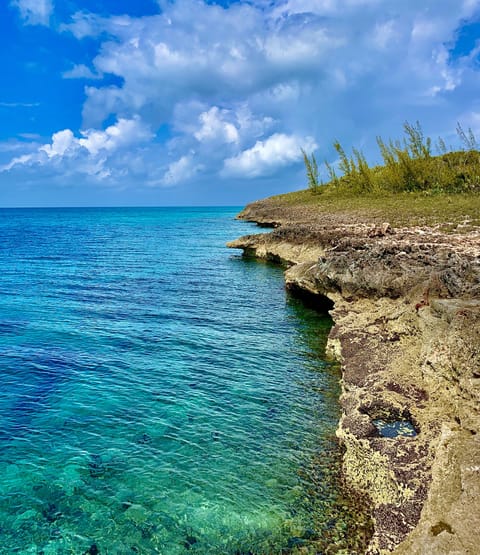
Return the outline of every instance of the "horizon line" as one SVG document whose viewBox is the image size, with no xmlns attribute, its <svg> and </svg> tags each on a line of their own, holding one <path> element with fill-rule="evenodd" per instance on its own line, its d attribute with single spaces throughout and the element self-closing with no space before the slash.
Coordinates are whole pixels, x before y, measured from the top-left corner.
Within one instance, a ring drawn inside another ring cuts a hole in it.
<svg viewBox="0 0 480 555">
<path fill-rule="evenodd" d="M 100 209 L 105 208 L 110 209 L 121 208 L 144 209 L 175 208 L 236 208 L 245 206 L 245 202 L 244 204 L 233 204 L 217 205 L 213 204 L 197 205 L 129 205 L 91 205 L 65 206 L 61 205 L 53 206 L 0 206 L 0 210 L 9 210 L 32 209 Z"/>
</svg>

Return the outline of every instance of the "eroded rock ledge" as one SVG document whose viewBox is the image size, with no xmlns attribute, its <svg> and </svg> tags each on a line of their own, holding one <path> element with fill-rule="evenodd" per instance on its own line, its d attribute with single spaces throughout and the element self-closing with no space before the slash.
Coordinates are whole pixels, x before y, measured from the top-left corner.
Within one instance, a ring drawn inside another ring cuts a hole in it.
<svg viewBox="0 0 480 555">
<path fill-rule="evenodd" d="M 247 236 L 230 243 L 229 247 L 242 249 L 246 254 L 285 263 L 289 267 L 285 274 L 287 287 L 327 297 L 335 303 L 332 313 L 335 324 L 329 336 L 328 351 L 341 361 L 343 374 L 341 403 L 343 411 L 337 434 L 345 446 L 344 467 L 345 482 L 353 494 L 369 501 L 374 533 L 366 552 L 370 554 L 476 554 L 480 543 L 480 297 L 480 233 L 449 235 L 428 228 L 393 229 L 387 224 L 350 223 L 345 215 L 317 221 L 313 214 L 297 207 L 281 208 L 264 201 L 250 205 L 239 217 L 277 226 L 273 232 Z"/>
</svg>

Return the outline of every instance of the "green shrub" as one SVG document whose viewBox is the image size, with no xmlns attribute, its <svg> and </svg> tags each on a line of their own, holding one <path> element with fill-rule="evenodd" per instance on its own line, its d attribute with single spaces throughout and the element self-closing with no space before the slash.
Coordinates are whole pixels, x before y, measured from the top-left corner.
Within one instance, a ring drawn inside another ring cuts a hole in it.
<svg viewBox="0 0 480 555">
<path fill-rule="evenodd" d="M 319 175 L 318 166 L 317 162 L 313 153 L 312 153 L 310 159 L 305 151 L 301 149 L 306 170 L 307 175 L 308 187 L 311 191 L 315 193 L 319 192 L 319 187 L 321 184 L 319 181 Z"/>
<path fill-rule="evenodd" d="M 405 121 L 403 142 L 398 140 L 385 142 L 381 137 L 377 137 L 377 142 L 383 161 L 383 166 L 370 167 L 363 153 L 356 148 L 352 149 L 353 154 L 350 158 L 337 139 L 333 144 L 339 158 L 338 167 L 342 175 L 337 176 L 334 167 L 325 161 L 330 180 L 325 187 L 341 192 L 359 193 L 382 192 L 398 193 L 406 192 L 447 193 L 480 193 L 480 154 L 475 136 L 470 128 L 465 132 L 459 123 L 456 130 L 465 150 L 449 152 L 443 139 L 439 138 L 436 144 L 437 156 L 432 155 L 432 142 L 429 137 L 425 137 L 419 121 L 414 124 Z M 317 192 L 319 187 L 318 168 L 314 155 L 310 159 L 302 149 L 307 175 L 309 190 Z"/>
</svg>

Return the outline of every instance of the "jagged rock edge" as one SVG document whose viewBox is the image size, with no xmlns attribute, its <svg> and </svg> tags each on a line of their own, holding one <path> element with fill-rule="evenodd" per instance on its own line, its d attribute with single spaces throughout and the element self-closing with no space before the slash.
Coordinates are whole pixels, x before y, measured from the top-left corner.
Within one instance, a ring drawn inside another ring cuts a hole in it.
<svg viewBox="0 0 480 555">
<path fill-rule="evenodd" d="M 386 290 L 381 280 L 372 287 L 366 279 L 359 287 L 351 287 L 347 279 L 341 288 L 328 273 L 328 254 L 339 247 L 363 248 L 364 240 L 355 236 L 328 246 L 299 241 L 294 229 L 289 234 L 287 226 L 272 233 L 248 236 L 228 244 L 234 248 L 241 248 L 250 255 L 282 263 L 288 267 L 285 277 L 287 287 L 329 297 L 336 304 L 332 314 L 335 324 L 329 337 L 328 351 L 342 363 L 343 380 L 342 406 L 343 414 L 338 429 L 338 435 L 345 447 L 344 469 L 347 484 L 360 498 L 367 494 L 373 505 L 371 513 L 375 523 L 375 531 L 366 553 L 449 553 L 476 543 L 471 514 L 462 530 L 458 527 L 468 510 L 449 516 L 456 526 L 445 522 L 445 509 L 439 499 L 445 492 L 444 459 L 471 451 L 470 468 L 475 468 L 480 456 L 478 441 L 472 441 L 478 428 L 478 412 L 466 410 L 462 420 L 454 409 L 439 416 L 434 409 L 429 418 L 418 419 L 405 405 L 405 397 L 421 408 L 429 403 L 429 393 L 403 377 L 403 384 L 392 380 L 386 384 L 374 376 L 383 388 L 383 395 L 373 387 L 373 394 L 364 393 L 372 377 L 367 371 L 364 384 L 355 383 L 355 357 L 341 349 L 343 344 L 362 343 L 361 330 L 347 327 L 345 320 L 349 316 L 345 304 L 363 303 L 364 313 L 374 315 L 373 324 L 383 324 L 385 338 L 377 332 L 376 341 L 390 344 L 402 339 L 392 323 L 404 319 L 403 325 L 415 327 L 420 338 L 416 345 L 417 349 L 427 342 L 430 346 L 415 361 L 419 368 L 433 365 L 428 359 L 449 327 L 459 325 L 459 316 L 471 318 L 473 327 L 464 324 L 456 337 L 462 337 L 466 328 L 479 328 L 478 284 L 478 279 L 464 278 L 472 269 L 467 267 L 457 284 L 451 276 L 429 271 L 421 280 L 417 274 L 414 283 L 396 283 Z M 373 415 L 390 412 L 411 418 L 424 436 L 423 441 L 410 441 L 406 438 L 397 438 L 392 452 L 392 441 L 377 437 L 372 422 Z M 387 225 L 378 230 L 366 230 L 369 239 L 382 237 L 391 232 Z M 432 337 L 424 338 L 425 330 L 432 329 L 432 318 L 442 322 Z M 411 465 L 407 470 L 398 468 L 398 452 Z M 456 294 L 457 299 L 434 299 L 430 302 L 431 290 L 435 296 Z M 478 475 L 471 480 L 473 490 L 479 492 Z M 363 350 L 367 350 L 370 332 L 364 340 Z M 441 403 L 437 398 L 433 409 Z M 357 368 L 364 362 L 356 360 Z M 456 253 L 447 249 L 448 256 Z M 333 230 L 325 230 L 327 237 Z M 388 387 L 391 395 L 384 394 Z"/>
</svg>

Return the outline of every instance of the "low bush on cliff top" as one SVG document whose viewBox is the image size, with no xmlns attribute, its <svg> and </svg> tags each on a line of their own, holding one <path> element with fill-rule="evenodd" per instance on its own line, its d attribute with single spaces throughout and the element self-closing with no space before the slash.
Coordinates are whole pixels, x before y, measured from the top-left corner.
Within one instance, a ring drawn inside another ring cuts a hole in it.
<svg viewBox="0 0 480 555">
<path fill-rule="evenodd" d="M 333 142 L 339 158 L 337 166 L 342 175 L 337 175 L 335 168 L 326 161 L 326 165 L 330 180 L 325 186 L 318 179 L 317 162 L 313 154 L 309 157 L 302 151 L 307 173 L 309 190 L 314 193 L 327 192 L 337 194 L 422 192 L 431 194 L 442 193 L 454 194 L 463 193 L 480 193 L 480 154 L 476 140 L 470 128 L 466 133 L 458 124 L 457 133 L 464 146 L 464 150 L 453 152 L 448 150 L 443 140 L 439 138 L 435 147 L 439 155 L 433 155 L 432 140 L 424 135 L 419 122 L 413 125 L 407 122 L 403 125 L 405 135 L 402 141 L 384 141 L 380 136 L 376 139 L 385 165 L 370 167 L 362 151 L 354 148 L 350 157 L 338 141 Z"/>
</svg>

